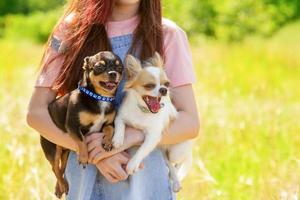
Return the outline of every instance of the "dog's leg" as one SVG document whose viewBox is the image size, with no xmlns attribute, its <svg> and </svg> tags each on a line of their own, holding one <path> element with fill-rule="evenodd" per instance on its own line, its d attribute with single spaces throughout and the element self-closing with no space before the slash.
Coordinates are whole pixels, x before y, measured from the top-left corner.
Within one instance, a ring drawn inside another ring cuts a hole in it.
<svg viewBox="0 0 300 200">
<path fill-rule="evenodd" d="M 69 153 L 71 151 L 68 150 L 64 150 L 62 155 L 61 166 L 61 170 L 64 174 L 65 172 L 65 171 L 68 159 Z"/>
<path fill-rule="evenodd" d="M 115 120 L 115 132 L 113 136 L 112 141 L 114 148 L 119 148 L 123 145 L 124 141 L 125 129 L 125 125 L 123 121 L 120 117 L 117 116 Z"/>
<path fill-rule="evenodd" d="M 77 140 L 76 142 L 78 146 L 78 158 L 79 164 L 82 164 L 84 169 L 85 167 L 86 169 L 86 165 L 88 164 L 88 152 L 87 145 L 84 137 L 82 142 Z"/>
<path fill-rule="evenodd" d="M 79 125 L 78 123 L 78 128 L 76 124 L 72 124 L 72 126 L 71 127 L 67 127 L 68 132 L 69 132 L 71 137 L 73 138 L 77 145 L 78 149 L 78 158 L 79 164 L 82 164 L 84 169 L 88 163 L 88 151 L 85 137 L 83 135 L 81 132 Z"/>
<path fill-rule="evenodd" d="M 69 189 L 69 187 L 68 182 L 65 175 L 65 171 L 67 163 L 68 157 L 70 151 L 68 150 L 63 150 L 62 154 L 61 163 L 60 169 L 62 174 L 63 174 L 63 182 L 62 186 L 63 184 L 62 192 L 66 194 L 67 196 Z"/>
<path fill-rule="evenodd" d="M 56 145 L 56 149 L 54 162 L 52 166 L 52 170 L 54 173 L 57 179 L 57 181 L 55 191 L 55 195 L 60 199 L 64 192 L 64 187 L 63 185 L 64 181 L 63 174 L 60 169 L 60 164 L 62 157 L 62 147 Z"/>
<path fill-rule="evenodd" d="M 105 151 L 111 151 L 113 147 L 112 143 L 112 139 L 114 132 L 114 127 L 111 125 L 105 125 L 103 128 L 102 132 L 104 133 L 102 144 L 102 148 L 103 147 Z"/>
<path fill-rule="evenodd" d="M 77 131 L 75 126 L 75 128 L 73 127 L 69 128 L 68 126 L 68 132 L 69 132 L 71 137 L 73 138 L 77 145 L 78 149 L 78 158 L 79 164 L 82 164 L 83 166 L 83 168 L 85 168 L 88 162 L 88 151 L 85 137 L 83 135 L 80 130 L 80 128 L 79 126 Z"/>
<path fill-rule="evenodd" d="M 169 158 L 168 155 L 169 155 L 167 150 L 164 150 L 163 152 L 164 158 L 169 170 L 169 176 L 171 180 L 172 186 L 172 187 L 173 192 L 179 192 L 181 188 L 181 184 L 177 174 L 177 168 L 171 163 Z"/>
<path fill-rule="evenodd" d="M 66 128 L 71 137 L 73 138 L 77 145 L 78 149 L 78 156 L 79 164 L 83 164 L 83 168 L 85 168 L 88 162 L 88 151 L 86 142 L 84 137 L 81 131 L 81 127 L 78 114 L 79 113 L 75 112 L 78 109 L 74 108 L 74 106 L 73 104 L 69 103 L 68 110 L 66 118 Z"/>
<path fill-rule="evenodd" d="M 172 188 L 173 192 L 179 192 L 181 188 L 181 184 L 177 174 L 177 168 L 171 163 L 170 162 L 168 159 L 166 162 L 168 166 L 170 175 L 170 179 L 172 180 Z"/>
<path fill-rule="evenodd" d="M 193 142 L 190 140 L 184 142 L 171 145 L 170 145 L 167 147 L 168 151 L 168 160 L 176 167 L 177 175 L 178 179 L 181 181 L 187 174 L 192 166 L 192 146 Z"/>
<path fill-rule="evenodd" d="M 138 171 L 140 165 L 143 159 L 156 147 L 159 142 L 161 138 L 161 132 L 156 130 L 148 130 L 146 134 L 144 143 L 143 143 L 137 151 L 135 155 L 131 158 L 127 165 L 127 173 L 131 175 L 137 171 Z"/>
</svg>

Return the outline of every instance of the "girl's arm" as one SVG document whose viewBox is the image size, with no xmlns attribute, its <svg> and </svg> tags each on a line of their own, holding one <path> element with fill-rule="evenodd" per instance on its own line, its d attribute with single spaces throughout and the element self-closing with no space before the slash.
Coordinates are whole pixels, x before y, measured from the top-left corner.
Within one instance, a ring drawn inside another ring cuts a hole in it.
<svg viewBox="0 0 300 200">
<path fill-rule="evenodd" d="M 182 142 L 189 139 L 195 138 L 198 134 L 200 126 L 199 118 L 194 94 L 193 89 L 191 84 L 187 84 L 182 86 L 176 87 L 172 89 L 172 100 L 174 105 L 179 113 L 178 117 L 171 123 L 168 129 L 164 132 L 163 137 L 160 143 L 162 145 L 173 144 Z"/>
<path fill-rule="evenodd" d="M 48 104 L 56 98 L 56 92 L 51 89 L 52 88 L 46 87 L 35 87 L 33 94 L 31 98 L 27 114 L 27 121 L 28 125 L 40 133 L 44 137 L 48 140 L 54 143 L 64 147 L 72 150 L 77 151 L 77 146 L 75 142 L 71 138 L 68 134 L 66 134 L 58 128 L 56 126 L 53 122 L 49 114 L 48 109 Z"/>
</svg>

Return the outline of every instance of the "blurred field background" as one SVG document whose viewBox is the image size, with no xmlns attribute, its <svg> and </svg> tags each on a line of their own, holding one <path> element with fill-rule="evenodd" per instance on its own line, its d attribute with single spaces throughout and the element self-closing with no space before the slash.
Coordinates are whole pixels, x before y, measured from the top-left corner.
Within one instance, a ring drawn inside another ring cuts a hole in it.
<svg viewBox="0 0 300 200">
<path fill-rule="evenodd" d="M 300 196 L 300 52 L 300 0 L 244 0 L 240 1 L 228 0 L 192 0 L 183 2 L 179 0 L 163 0 L 165 16 L 174 20 L 186 30 L 189 36 L 198 83 L 194 87 L 201 116 L 201 133 L 195 144 L 193 169 L 184 182 L 183 189 L 179 195 L 179 200 L 217 199 L 236 200 L 276 199 L 297 200 Z M 40 148 L 38 134 L 26 125 L 25 118 L 28 103 L 36 77 L 44 43 L 53 26 L 63 10 L 64 0 L 43 1 L 39 0 L 1 0 L 0 5 L 0 86 L 0 199 L 53 199 L 54 178 L 49 165 L 45 159 Z"/>
</svg>

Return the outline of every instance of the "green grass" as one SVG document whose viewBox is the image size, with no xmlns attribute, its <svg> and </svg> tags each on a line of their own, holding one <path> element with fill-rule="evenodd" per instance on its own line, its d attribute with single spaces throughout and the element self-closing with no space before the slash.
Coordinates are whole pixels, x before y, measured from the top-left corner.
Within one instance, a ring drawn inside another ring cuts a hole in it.
<svg viewBox="0 0 300 200">
<path fill-rule="evenodd" d="M 283 29 L 272 38 L 268 39 L 252 38 L 243 43 L 235 44 L 223 44 L 207 41 L 198 41 L 193 47 L 193 56 L 198 79 L 195 89 L 198 103 L 202 118 L 202 129 L 201 136 L 197 141 L 195 149 L 195 163 L 193 171 L 185 182 L 185 188 L 180 195 L 183 199 L 226 199 L 289 199 L 299 191 L 300 183 L 300 151 L 299 121 L 300 113 L 300 71 L 299 44 L 300 23 L 298 22 Z M 201 165 L 197 167 L 197 160 L 202 160 L 216 182 L 214 185 L 211 181 L 202 181 L 208 175 L 201 170 Z M 290 198 L 283 198 L 286 194 Z"/>
<path fill-rule="evenodd" d="M 201 115 L 201 133 L 194 146 L 194 166 L 191 172 L 184 182 L 183 189 L 179 195 L 179 199 L 185 200 L 214 199 L 242 200 L 247 199 L 292 199 L 292 196 L 299 197 L 300 181 L 300 92 L 299 88 L 300 82 L 300 22 L 287 26 L 270 39 L 262 39 L 253 37 L 242 43 L 234 44 L 228 44 L 196 38 L 192 40 L 192 50 L 198 81 L 195 85 L 195 91 L 198 105 Z M 37 67 L 42 51 L 41 47 L 27 42 L 3 40 L 0 43 L 0 129 L 1 133 L 0 146 L 0 199 L 53 199 L 54 178 L 49 165 L 43 157 L 38 140 L 38 134 L 26 126 L 25 117 L 28 103 L 36 76 Z"/>
<path fill-rule="evenodd" d="M 37 68 L 42 51 L 42 46 L 36 46 L 28 42 L 0 40 L 0 108 L 1 112 L 0 117 L 0 131 L 1 135 L 0 144 L 0 199 L 53 199 L 52 190 L 54 182 L 54 178 L 51 173 L 51 168 L 45 161 L 39 146 L 39 139 L 38 134 L 29 128 L 26 124 L 25 118 L 28 104 L 36 74 L 38 70 Z"/>
</svg>

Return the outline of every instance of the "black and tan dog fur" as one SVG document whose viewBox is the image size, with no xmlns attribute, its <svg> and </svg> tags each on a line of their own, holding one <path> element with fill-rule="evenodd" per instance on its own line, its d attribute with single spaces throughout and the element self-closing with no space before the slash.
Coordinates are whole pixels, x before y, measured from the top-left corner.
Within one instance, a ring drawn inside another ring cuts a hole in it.
<svg viewBox="0 0 300 200">
<path fill-rule="evenodd" d="M 116 114 L 114 104 L 109 102 L 99 101 L 81 92 L 80 92 L 78 88 L 58 98 L 48 105 L 48 109 L 51 117 L 56 126 L 66 133 L 70 134 L 78 146 L 78 159 L 84 168 L 88 161 L 88 152 L 85 140 L 85 136 L 92 132 L 103 132 L 104 134 L 102 145 L 105 150 L 108 151 L 112 149 L 112 139 L 114 131 L 114 126 L 113 122 Z M 93 56 L 84 58 L 84 71 L 82 80 L 80 81 L 80 85 L 93 92 L 103 96 L 114 96 L 117 86 L 121 80 L 123 67 L 120 58 L 116 55 L 107 51 L 103 51 Z M 68 156 L 69 150 L 55 144 L 42 137 L 41 138 L 41 145 L 46 157 L 52 166 L 52 169 L 57 179 L 55 191 L 56 196 L 60 198 L 63 193 L 68 193 L 68 184 L 64 174 Z"/>
</svg>

